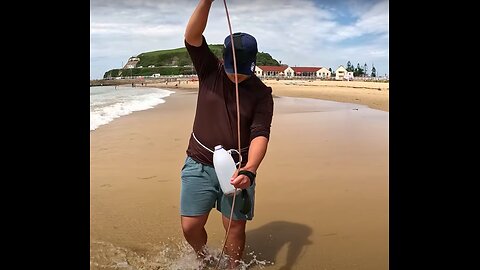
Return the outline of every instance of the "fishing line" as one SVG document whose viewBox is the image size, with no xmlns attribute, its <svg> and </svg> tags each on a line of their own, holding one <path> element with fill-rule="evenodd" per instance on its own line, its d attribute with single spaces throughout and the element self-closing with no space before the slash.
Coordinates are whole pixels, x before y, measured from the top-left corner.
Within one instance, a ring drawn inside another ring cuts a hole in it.
<svg viewBox="0 0 480 270">
<path fill-rule="evenodd" d="M 233 36 L 231 24 L 228 10 L 226 0 L 223 0 L 224 5 L 228 24 L 232 49 L 235 81 L 236 99 L 237 121 L 237 126 L 238 148 L 238 152 L 241 158 L 241 150 L 240 129 L 240 110 L 239 101 L 238 80 L 236 60 L 235 50 Z M 233 212 L 235 204 L 236 194 L 238 192 L 233 192 L 233 201 L 227 229 L 222 250 L 217 264 L 216 269 L 218 269 L 225 249 L 228 238 L 232 220 L 233 216 Z M 241 166 L 241 162 L 239 162 L 238 166 L 236 171 L 238 176 L 238 172 Z"/>
</svg>

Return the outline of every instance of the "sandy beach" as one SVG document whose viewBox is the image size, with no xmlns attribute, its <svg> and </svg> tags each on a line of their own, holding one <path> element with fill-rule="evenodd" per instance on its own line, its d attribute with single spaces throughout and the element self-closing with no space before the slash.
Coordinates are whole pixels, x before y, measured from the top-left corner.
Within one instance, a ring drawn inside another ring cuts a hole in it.
<svg viewBox="0 0 480 270">
<path fill-rule="evenodd" d="M 265 158 L 258 171 L 255 208 L 255 218 L 247 224 L 247 243 L 244 262 L 252 269 L 307 269 L 388 270 L 388 83 L 310 81 L 282 81 L 268 80 L 264 82 L 273 88 L 275 106 L 269 147 Z M 166 102 L 149 110 L 132 113 L 90 132 L 90 269 L 193 269 L 194 255 L 183 239 L 179 217 L 180 171 L 186 156 L 185 152 L 195 113 L 198 83 L 190 81 L 177 85 L 151 84 L 147 87 L 168 87 L 177 92 L 166 98 Z M 209 235 L 208 245 L 214 254 L 220 250 L 224 236 L 220 213 L 212 209 L 206 228 Z"/>
<path fill-rule="evenodd" d="M 389 82 L 346 81 L 333 81 L 311 80 L 285 80 L 263 79 L 264 83 L 272 87 L 273 95 L 280 96 L 299 97 L 312 98 L 351 103 L 366 105 L 371 108 L 389 112 Z M 152 83 L 147 86 L 151 87 L 168 87 L 174 89 L 190 89 L 194 90 L 198 89 L 198 81 L 193 81 L 183 80 L 183 81 L 163 83 Z"/>
</svg>

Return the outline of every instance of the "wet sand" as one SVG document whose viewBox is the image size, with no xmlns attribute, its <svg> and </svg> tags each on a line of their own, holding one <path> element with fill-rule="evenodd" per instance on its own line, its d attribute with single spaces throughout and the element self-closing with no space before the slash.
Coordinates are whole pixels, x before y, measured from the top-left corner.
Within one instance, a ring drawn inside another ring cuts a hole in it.
<svg viewBox="0 0 480 270">
<path fill-rule="evenodd" d="M 259 269 L 254 260 L 269 262 L 267 269 L 388 269 L 388 112 L 369 108 L 365 105 L 301 98 L 279 97 L 274 100 L 275 108 L 270 141 L 266 157 L 258 171 L 255 210 L 255 218 L 247 224 L 247 245 L 244 262 L 253 264 L 249 269 Z M 91 132 L 91 175 L 90 179 L 91 217 L 90 221 L 91 269 L 188 269 L 193 264 L 190 249 L 184 244 L 179 220 L 180 171 L 192 126 L 196 104 L 196 91 L 176 89 L 176 93 L 166 98 L 166 102 L 150 110 L 137 112 L 118 119 Z M 215 252 L 221 248 L 224 235 L 220 214 L 213 209 L 206 227 L 209 234 L 208 246 Z"/>
</svg>

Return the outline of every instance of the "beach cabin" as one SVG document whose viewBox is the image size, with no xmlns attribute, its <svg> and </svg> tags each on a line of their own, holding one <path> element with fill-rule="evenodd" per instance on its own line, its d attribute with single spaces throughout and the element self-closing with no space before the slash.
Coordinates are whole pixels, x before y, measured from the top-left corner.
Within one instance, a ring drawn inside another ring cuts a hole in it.
<svg viewBox="0 0 480 270">
<path fill-rule="evenodd" d="M 338 80 L 344 80 L 346 75 L 347 75 L 347 70 L 341 65 L 336 69 L 335 73 L 336 73 L 335 79 Z"/>
<path fill-rule="evenodd" d="M 316 76 L 319 78 L 326 79 L 331 77 L 331 73 L 327 68 L 323 67 L 322 67 L 316 72 Z"/>
</svg>

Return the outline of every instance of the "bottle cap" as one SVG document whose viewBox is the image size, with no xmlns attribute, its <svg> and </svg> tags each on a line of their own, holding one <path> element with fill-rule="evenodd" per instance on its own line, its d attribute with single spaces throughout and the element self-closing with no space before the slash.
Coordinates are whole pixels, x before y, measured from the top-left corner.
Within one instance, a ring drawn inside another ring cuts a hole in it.
<svg viewBox="0 0 480 270">
<path fill-rule="evenodd" d="M 215 150 L 218 150 L 223 148 L 223 146 L 221 145 L 217 145 L 216 147 L 215 145 Z"/>
</svg>

